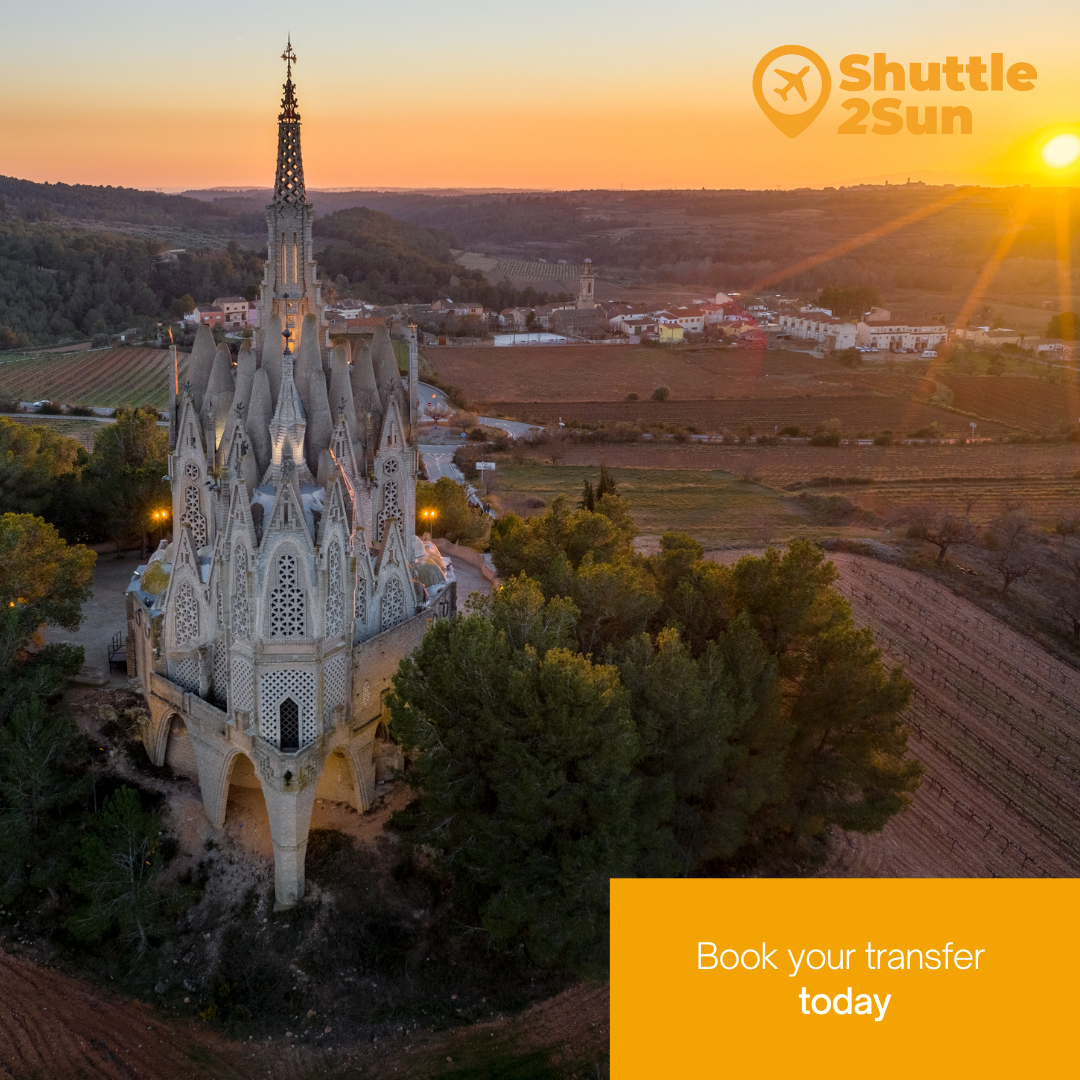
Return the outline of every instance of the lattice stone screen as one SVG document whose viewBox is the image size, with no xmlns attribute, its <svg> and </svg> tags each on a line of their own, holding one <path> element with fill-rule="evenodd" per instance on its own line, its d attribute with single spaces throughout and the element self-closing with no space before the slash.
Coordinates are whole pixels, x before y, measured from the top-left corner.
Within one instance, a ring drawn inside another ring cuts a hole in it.
<svg viewBox="0 0 1080 1080">
<path fill-rule="evenodd" d="M 234 636 L 246 638 L 249 632 L 249 613 L 247 591 L 247 549 L 242 545 L 236 545 L 233 563 L 234 582 L 232 600 L 232 623 Z"/>
<path fill-rule="evenodd" d="M 381 617 L 381 626 L 384 631 L 389 629 L 404 621 L 405 617 L 405 607 L 404 594 L 399 577 L 393 576 L 387 583 L 382 600 Z"/>
<path fill-rule="evenodd" d="M 344 585 L 342 567 L 341 545 L 336 542 L 331 546 L 328 558 L 328 590 L 325 609 L 326 636 L 340 636 L 344 631 Z"/>
<path fill-rule="evenodd" d="M 398 503 L 398 493 L 397 482 L 392 480 L 386 480 L 383 486 L 383 507 L 378 516 L 378 541 L 382 539 L 387 521 L 392 517 L 396 517 L 400 521 L 400 513 Z M 393 459 L 386 463 L 386 471 L 394 471 L 388 468 L 392 464 Z"/>
<path fill-rule="evenodd" d="M 362 574 L 358 573 L 355 590 L 354 605 L 354 617 L 356 621 L 362 625 L 366 623 L 367 619 L 367 583 Z"/>
<path fill-rule="evenodd" d="M 200 632 L 198 603 L 192 585 L 188 582 L 182 582 L 177 590 L 173 604 L 174 612 L 174 625 L 177 644 L 182 647 L 191 643 L 198 639 Z"/>
<path fill-rule="evenodd" d="M 299 706 L 300 749 L 309 745 L 318 737 L 318 719 L 316 711 L 317 685 L 314 673 L 307 671 L 286 670 L 263 672 L 259 678 L 259 732 L 262 737 L 280 748 L 281 741 L 279 708 L 282 702 L 287 698 L 294 700 Z"/>
<path fill-rule="evenodd" d="M 279 556 L 277 570 L 277 584 L 270 592 L 270 638 L 302 638 L 305 633 L 305 594 L 299 583 L 297 561 L 295 556 L 287 553 Z"/>
<path fill-rule="evenodd" d="M 346 703 L 347 683 L 347 658 L 343 655 L 332 658 L 326 662 L 324 670 L 324 725 L 328 727 L 331 723 L 334 708 Z"/>
<path fill-rule="evenodd" d="M 228 654 L 223 638 L 219 638 L 214 647 L 212 698 L 215 702 L 224 707 L 227 703 L 227 695 L 229 667 Z"/>
<path fill-rule="evenodd" d="M 231 665 L 230 693 L 233 712 L 241 711 L 251 714 L 254 708 L 254 681 L 252 665 L 245 659 L 239 658 L 234 658 Z"/>
<path fill-rule="evenodd" d="M 199 660 L 195 657 L 189 657 L 180 660 L 170 661 L 171 673 L 171 681 L 189 691 L 198 694 L 199 688 Z"/>
</svg>

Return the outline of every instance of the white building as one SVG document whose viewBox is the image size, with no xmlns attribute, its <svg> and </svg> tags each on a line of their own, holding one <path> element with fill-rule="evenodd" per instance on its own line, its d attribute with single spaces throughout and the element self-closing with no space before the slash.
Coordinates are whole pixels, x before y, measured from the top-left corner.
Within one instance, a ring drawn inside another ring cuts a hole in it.
<svg viewBox="0 0 1080 1080">
<path fill-rule="evenodd" d="M 858 323 L 857 346 L 882 351 L 914 351 L 920 353 L 925 350 L 932 349 L 948 339 L 948 329 L 945 325 L 937 323 L 918 324 L 894 318 L 888 310 L 873 307 L 868 315 Z"/>
<path fill-rule="evenodd" d="M 857 342 L 857 328 L 855 324 L 825 313 L 818 309 L 795 312 L 779 315 L 779 327 L 781 331 L 795 338 L 815 341 L 830 349 L 841 350 L 855 346 Z"/>
</svg>

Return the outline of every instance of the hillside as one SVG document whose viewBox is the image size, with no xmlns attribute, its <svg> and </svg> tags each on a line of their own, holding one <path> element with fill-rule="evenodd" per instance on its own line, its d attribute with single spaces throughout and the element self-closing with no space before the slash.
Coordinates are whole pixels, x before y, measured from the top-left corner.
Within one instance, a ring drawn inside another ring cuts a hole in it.
<svg viewBox="0 0 1080 1080">
<path fill-rule="evenodd" d="M 260 233 L 265 227 L 262 213 L 240 214 L 228 207 L 183 196 L 122 187 L 39 183 L 0 175 L 0 218 L 17 214 L 29 221 L 53 221 L 58 219 L 150 225 L 178 225 L 231 235 L 238 232 Z"/>
<path fill-rule="evenodd" d="M 340 210 L 316 220 L 313 231 L 319 242 L 318 257 L 321 272 L 335 282 L 339 291 L 349 290 L 350 295 L 378 302 L 429 302 L 451 294 L 457 299 L 473 299 L 495 310 L 521 303 L 544 302 L 546 295 L 520 293 L 512 288 L 489 285 L 481 272 L 468 270 L 456 264 L 451 249 L 454 239 L 448 232 L 405 221 L 365 207 Z"/>
</svg>

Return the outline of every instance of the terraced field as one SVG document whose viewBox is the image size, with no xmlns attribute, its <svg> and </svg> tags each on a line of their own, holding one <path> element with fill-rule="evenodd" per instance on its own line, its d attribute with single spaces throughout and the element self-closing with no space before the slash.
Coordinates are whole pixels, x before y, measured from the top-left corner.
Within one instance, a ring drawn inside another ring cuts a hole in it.
<svg viewBox="0 0 1080 1080">
<path fill-rule="evenodd" d="M 103 406 L 135 406 L 147 404 L 162 409 L 169 405 L 169 388 L 172 377 L 172 352 L 167 350 L 122 347 L 118 348 L 57 353 L 0 361 L 0 399 L 26 401 L 49 399 L 64 404 Z M 185 354 L 181 354 L 181 382 L 183 378 Z"/>
<path fill-rule="evenodd" d="M 876 835 L 843 834 L 828 876 L 1077 876 L 1080 863 L 1080 673 L 1060 663 L 1029 640 L 967 602 L 916 573 L 855 556 L 838 554 L 831 556 L 840 573 L 839 588 L 851 602 L 857 621 L 871 628 L 888 661 L 902 663 L 916 690 L 907 716 L 912 729 L 910 750 L 925 766 L 924 780 L 911 806 Z"/>
</svg>

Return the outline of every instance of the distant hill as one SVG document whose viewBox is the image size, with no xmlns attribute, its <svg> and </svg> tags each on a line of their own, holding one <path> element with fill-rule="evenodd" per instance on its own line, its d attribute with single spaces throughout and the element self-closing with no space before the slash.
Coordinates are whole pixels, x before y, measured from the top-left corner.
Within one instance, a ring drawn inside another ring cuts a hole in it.
<svg viewBox="0 0 1080 1080">
<path fill-rule="evenodd" d="M 179 225 L 229 235 L 248 232 L 257 233 L 265 229 L 264 214 L 240 213 L 229 207 L 188 197 L 121 187 L 38 183 L 0 175 L 0 217 L 16 215 L 35 222 L 65 219 L 76 221 L 117 222 L 145 225 Z"/>
<path fill-rule="evenodd" d="M 329 192 L 309 190 L 307 194 L 317 219 L 345 209 L 364 207 L 413 223 L 449 232 L 454 247 L 521 242 L 564 241 L 588 234 L 608 223 L 589 219 L 579 211 L 574 195 L 535 193 L 489 193 L 439 194 L 367 191 Z M 208 190 L 185 192 L 189 196 L 237 214 L 246 215 L 260 213 L 272 195 L 271 189 L 248 189 L 240 191 Z"/>
</svg>

